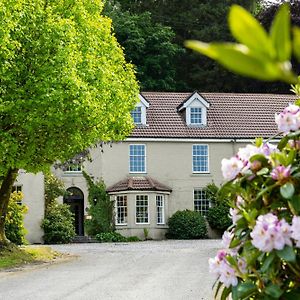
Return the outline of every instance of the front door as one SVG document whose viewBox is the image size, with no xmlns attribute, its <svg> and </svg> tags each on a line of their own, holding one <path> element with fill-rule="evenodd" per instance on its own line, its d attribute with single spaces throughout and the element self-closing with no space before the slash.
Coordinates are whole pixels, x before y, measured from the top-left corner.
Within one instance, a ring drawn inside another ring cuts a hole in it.
<svg viewBox="0 0 300 300">
<path fill-rule="evenodd" d="M 82 236 L 84 235 L 84 198 L 83 193 L 80 189 L 75 187 L 72 187 L 67 189 L 68 193 L 69 194 L 64 197 L 64 203 L 69 205 L 70 206 L 70 210 L 73 212 L 74 216 L 74 223 L 75 231 L 77 235 Z"/>
</svg>

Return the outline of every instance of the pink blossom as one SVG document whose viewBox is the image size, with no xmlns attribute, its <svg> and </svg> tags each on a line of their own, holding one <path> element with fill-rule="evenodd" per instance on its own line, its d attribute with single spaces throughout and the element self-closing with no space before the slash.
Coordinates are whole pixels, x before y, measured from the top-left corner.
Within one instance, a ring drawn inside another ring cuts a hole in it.
<svg viewBox="0 0 300 300">
<path fill-rule="evenodd" d="M 292 245 L 291 238 L 291 230 L 290 226 L 284 219 L 278 220 L 277 216 L 271 213 L 267 213 L 269 214 L 259 216 L 256 221 L 256 225 L 250 235 L 252 238 L 252 243 L 255 247 L 264 252 L 269 252 L 273 250 L 273 249 L 282 250 L 285 245 Z"/>
<path fill-rule="evenodd" d="M 292 232 L 291 236 L 296 242 L 296 246 L 300 248 L 300 217 L 298 216 L 294 216 L 292 220 L 291 230 Z"/>
<path fill-rule="evenodd" d="M 222 166 L 221 168 L 224 179 L 229 181 L 236 178 L 237 176 L 241 171 L 244 166 L 242 162 L 237 157 L 233 157 L 229 159 L 222 159 Z"/>
<path fill-rule="evenodd" d="M 281 165 L 274 168 L 271 173 L 271 177 L 275 180 L 281 181 L 289 177 L 291 173 L 291 166 L 286 167 Z"/>
<path fill-rule="evenodd" d="M 233 232 L 225 231 L 222 236 L 222 244 L 225 249 L 226 249 L 227 253 L 234 256 L 238 254 L 238 250 L 240 249 L 240 246 L 234 247 L 235 248 L 230 248 L 230 245 L 232 240 L 234 236 Z"/>
<path fill-rule="evenodd" d="M 238 282 L 236 274 L 236 272 L 228 263 L 226 259 L 227 252 L 224 250 L 219 250 L 215 258 L 210 258 L 209 261 L 209 268 L 210 272 L 215 274 L 215 275 L 219 276 L 219 280 L 227 287 L 231 286 L 229 285 L 236 286 Z"/>
<path fill-rule="evenodd" d="M 300 110 L 299 106 L 291 104 L 283 110 L 284 111 L 278 114 L 275 114 L 275 121 L 278 126 L 279 131 L 281 131 L 285 133 L 287 133 L 291 131 L 295 131 L 299 129 L 300 127 Z"/>
<path fill-rule="evenodd" d="M 241 220 L 242 215 L 241 217 L 240 212 L 238 209 L 234 208 L 230 208 L 229 213 L 231 218 L 234 225 L 236 225 L 237 222 L 240 218 Z"/>
</svg>

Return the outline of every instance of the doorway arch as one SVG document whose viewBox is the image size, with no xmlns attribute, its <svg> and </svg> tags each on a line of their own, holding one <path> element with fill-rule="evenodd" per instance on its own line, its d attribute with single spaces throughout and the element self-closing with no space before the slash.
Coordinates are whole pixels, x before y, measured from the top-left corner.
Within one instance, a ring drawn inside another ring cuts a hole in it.
<svg viewBox="0 0 300 300">
<path fill-rule="evenodd" d="M 74 223 L 75 231 L 78 236 L 84 236 L 84 195 L 82 191 L 79 188 L 75 187 L 71 187 L 67 189 L 68 194 L 64 196 L 63 201 L 66 204 L 70 206 L 70 210 L 73 212 L 74 216 Z"/>
</svg>

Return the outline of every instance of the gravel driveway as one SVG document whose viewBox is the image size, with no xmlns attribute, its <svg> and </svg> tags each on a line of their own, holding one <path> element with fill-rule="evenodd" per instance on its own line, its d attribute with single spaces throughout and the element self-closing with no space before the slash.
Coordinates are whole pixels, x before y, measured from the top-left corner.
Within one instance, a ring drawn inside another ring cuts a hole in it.
<svg viewBox="0 0 300 300">
<path fill-rule="evenodd" d="M 170 240 L 172 241 L 151 241 L 135 243 L 101 244 L 82 244 L 60 245 L 52 246 L 58 251 L 76 254 L 76 258 L 65 262 L 36 268 L 31 268 L 14 272 L 0 272 L 0 300 L 32 299 L 55 300 L 67 299 L 104 300 L 116 299 L 121 300 L 141 299 L 146 300 L 169 300 L 203 299 L 208 300 L 213 299 L 211 289 L 214 279 L 208 272 L 208 258 L 214 256 L 221 245 L 220 240 L 203 240 L 181 241 Z"/>
</svg>

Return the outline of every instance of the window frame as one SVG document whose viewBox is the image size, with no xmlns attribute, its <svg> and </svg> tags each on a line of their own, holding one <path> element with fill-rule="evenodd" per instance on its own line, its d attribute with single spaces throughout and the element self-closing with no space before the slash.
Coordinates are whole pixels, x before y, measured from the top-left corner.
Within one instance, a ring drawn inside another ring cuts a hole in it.
<svg viewBox="0 0 300 300">
<path fill-rule="evenodd" d="M 115 215 L 116 213 L 115 225 L 122 226 L 126 226 L 128 222 L 128 199 L 127 195 L 116 195 L 115 200 Z M 118 217 L 119 213 L 119 208 L 121 209 L 120 214 L 124 213 L 125 217 L 124 216 L 125 222 L 118 223 L 119 219 Z M 125 197 L 126 205 L 119 206 L 118 203 L 118 197 L 122 197 L 124 202 L 124 199 Z"/>
<path fill-rule="evenodd" d="M 139 125 L 143 124 L 143 111 L 141 106 L 136 106 L 131 112 L 131 116 L 133 120 L 134 124 Z M 140 122 L 136 122 L 134 116 L 132 115 L 136 113 L 136 114 L 140 114 L 139 115 Z M 139 110 L 139 112 L 134 112 L 137 110 Z"/>
<path fill-rule="evenodd" d="M 157 194 L 155 198 L 156 202 L 156 221 L 157 225 L 165 225 L 165 195 L 163 194 Z M 162 205 L 158 205 L 158 197 L 161 197 Z M 162 221 L 159 222 L 160 217 L 159 214 L 162 213 L 161 218 Z"/>
<path fill-rule="evenodd" d="M 129 162 L 128 160 L 129 166 L 129 173 L 132 174 L 146 174 L 147 172 L 147 159 L 146 144 L 130 144 L 129 147 Z M 144 148 L 144 169 L 143 171 L 139 171 L 131 170 L 131 146 L 143 146 Z"/>
<path fill-rule="evenodd" d="M 199 212 L 202 216 L 206 216 L 206 215 L 208 211 L 211 206 L 211 202 L 210 199 L 208 199 L 207 195 L 204 190 L 204 188 L 194 188 L 193 191 L 193 199 L 194 211 Z M 195 199 L 195 192 L 199 192 L 200 191 L 201 193 L 201 198 Z M 207 207 L 207 209 L 202 209 L 203 207 Z M 203 193 L 205 196 L 205 198 L 202 197 Z M 196 209 L 196 206 L 198 206 L 199 208 L 200 209 Z M 198 202 L 200 202 L 196 205 L 196 201 Z M 203 202 L 207 202 L 209 203 L 204 203 L 203 205 Z"/>
<path fill-rule="evenodd" d="M 191 106 L 190 109 L 190 125 L 194 125 L 192 126 L 199 125 L 204 125 L 203 122 L 203 107 L 199 106 Z M 194 119 L 198 119 L 200 116 L 200 122 L 193 122 L 192 114 L 193 116 L 193 114 L 198 117 Z M 191 111 L 195 109 L 199 109 L 201 111 L 197 113 L 194 113 Z"/>
<path fill-rule="evenodd" d="M 193 144 L 192 147 L 192 173 L 195 174 L 208 174 L 210 173 L 210 169 L 209 167 L 210 163 L 209 158 L 209 145 L 207 144 Z M 207 151 L 206 162 L 207 160 L 206 169 L 205 171 L 199 171 L 195 170 L 194 160 L 194 156 L 197 157 L 201 157 L 201 155 L 194 155 L 194 146 L 206 146 Z"/>
<path fill-rule="evenodd" d="M 146 225 L 150 224 L 150 218 L 149 201 L 149 195 L 145 194 L 139 194 L 135 196 L 135 224 L 138 225 Z M 147 222 L 138 222 L 137 218 L 137 214 L 138 210 L 137 201 L 144 201 L 146 200 L 147 202 L 147 206 L 138 206 L 141 207 L 146 207 L 147 209 Z M 145 197 L 148 199 L 139 199 L 141 200 L 136 199 L 139 197 Z"/>
</svg>

